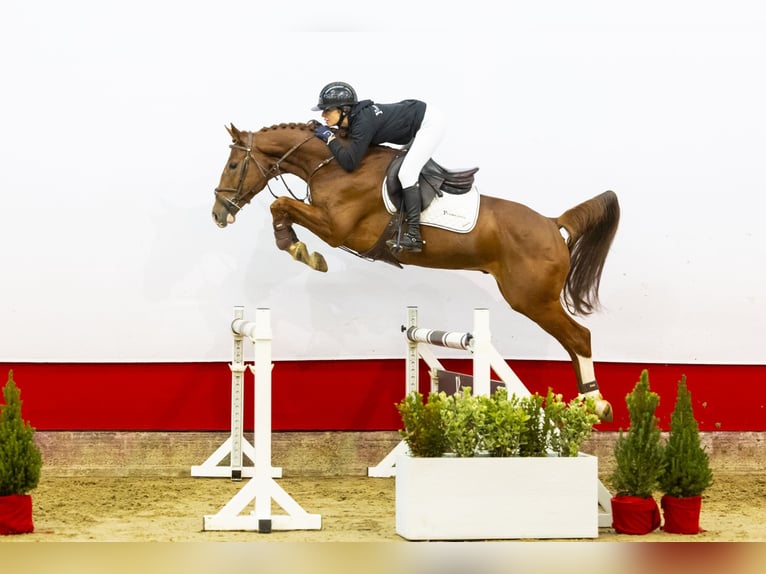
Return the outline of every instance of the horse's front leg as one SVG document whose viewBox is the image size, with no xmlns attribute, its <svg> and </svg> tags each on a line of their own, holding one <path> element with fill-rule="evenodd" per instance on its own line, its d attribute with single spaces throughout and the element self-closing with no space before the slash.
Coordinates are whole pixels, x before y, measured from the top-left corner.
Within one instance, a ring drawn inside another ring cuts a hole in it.
<svg viewBox="0 0 766 574">
<path fill-rule="evenodd" d="M 279 198 L 272 203 L 271 207 L 273 226 L 277 247 L 290 253 L 294 260 L 301 262 L 320 272 L 326 272 L 328 267 L 324 257 L 318 252 L 309 253 L 305 244 L 299 240 L 293 228 L 294 220 L 292 214 L 296 213 L 295 209 L 290 209 L 294 204 L 310 208 L 304 204 L 288 198 Z M 306 227 L 313 231 L 311 227 Z"/>
</svg>

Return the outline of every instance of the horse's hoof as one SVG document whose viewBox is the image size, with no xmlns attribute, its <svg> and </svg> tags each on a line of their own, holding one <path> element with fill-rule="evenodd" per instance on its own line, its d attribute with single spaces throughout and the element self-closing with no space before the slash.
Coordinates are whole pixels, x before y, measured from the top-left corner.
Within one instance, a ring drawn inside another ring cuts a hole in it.
<svg viewBox="0 0 766 574">
<path fill-rule="evenodd" d="M 309 254 L 304 242 L 298 241 L 298 242 L 292 243 L 287 250 L 295 260 L 305 264 L 311 268 L 321 272 L 325 272 L 329 269 L 325 259 L 321 254 L 316 252 Z"/>
<path fill-rule="evenodd" d="M 603 398 L 597 398 L 595 401 L 595 413 L 599 418 L 603 422 L 613 422 L 613 412 L 611 404 Z"/>
<path fill-rule="evenodd" d="M 315 252 L 311 254 L 310 261 L 310 267 L 318 271 L 323 272 L 327 272 L 328 266 L 324 257 L 319 253 Z"/>
</svg>

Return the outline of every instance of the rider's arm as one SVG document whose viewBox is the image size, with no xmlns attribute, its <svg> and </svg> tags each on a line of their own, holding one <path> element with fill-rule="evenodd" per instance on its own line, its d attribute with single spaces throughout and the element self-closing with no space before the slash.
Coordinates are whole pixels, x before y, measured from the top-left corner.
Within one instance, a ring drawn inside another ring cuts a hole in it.
<svg viewBox="0 0 766 574">
<path fill-rule="evenodd" d="M 374 133 L 374 127 L 365 114 L 361 114 L 355 120 L 348 138 L 333 138 L 328 142 L 328 146 L 335 157 L 339 165 L 348 172 L 354 171 L 360 164 L 371 143 Z"/>
</svg>

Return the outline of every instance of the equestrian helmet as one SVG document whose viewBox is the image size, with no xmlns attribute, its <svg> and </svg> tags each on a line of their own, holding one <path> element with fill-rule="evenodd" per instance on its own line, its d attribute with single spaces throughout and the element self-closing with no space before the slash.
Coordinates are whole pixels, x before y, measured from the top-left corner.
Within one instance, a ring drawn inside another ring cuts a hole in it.
<svg viewBox="0 0 766 574">
<path fill-rule="evenodd" d="M 358 102 L 356 93 L 352 86 L 344 82 L 333 82 L 326 85 L 320 92 L 317 105 L 311 111 L 318 111 L 338 107 L 345 105 L 352 105 Z"/>
</svg>

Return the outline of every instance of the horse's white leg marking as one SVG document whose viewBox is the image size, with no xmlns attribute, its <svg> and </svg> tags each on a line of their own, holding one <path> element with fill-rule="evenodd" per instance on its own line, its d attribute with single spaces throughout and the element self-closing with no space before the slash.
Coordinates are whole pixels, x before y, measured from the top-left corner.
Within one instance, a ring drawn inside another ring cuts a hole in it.
<svg viewBox="0 0 766 574">
<path fill-rule="evenodd" d="M 593 397 L 596 402 L 595 407 L 596 413 L 601 420 L 611 421 L 613 416 L 612 412 L 612 408 L 609 402 L 603 399 L 596 380 L 592 358 L 576 355 L 578 365 L 581 379 L 578 388 L 580 395 L 587 397 Z"/>
</svg>

